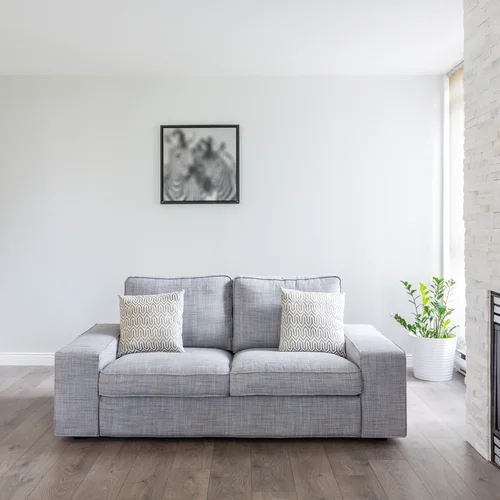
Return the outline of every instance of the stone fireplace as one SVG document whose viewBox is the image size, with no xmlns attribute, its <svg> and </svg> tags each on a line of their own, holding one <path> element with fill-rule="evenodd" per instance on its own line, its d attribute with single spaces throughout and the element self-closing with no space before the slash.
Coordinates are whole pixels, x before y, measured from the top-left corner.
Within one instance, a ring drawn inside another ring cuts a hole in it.
<svg viewBox="0 0 500 500">
<path fill-rule="evenodd" d="M 488 460 L 492 460 L 491 403 L 491 374 L 490 369 L 491 341 L 491 324 L 490 311 L 491 291 L 500 292 L 500 2 L 488 0 L 464 0 L 464 32 L 465 36 L 464 59 L 465 131 L 464 198 L 465 241 L 467 374 L 467 439 L 474 448 Z"/>
</svg>

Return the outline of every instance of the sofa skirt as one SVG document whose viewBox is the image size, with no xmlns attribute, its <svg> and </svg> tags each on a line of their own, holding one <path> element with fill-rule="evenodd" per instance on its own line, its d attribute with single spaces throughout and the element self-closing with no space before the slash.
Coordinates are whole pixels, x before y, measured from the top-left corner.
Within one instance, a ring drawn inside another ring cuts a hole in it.
<svg viewBox="0 0 500 500">
<path fill-rule="evenodd" d="M 274 438 L 301 437 L 361 437 L 361 405 L 359 396 L 289 396 L 196 397 L 188 398 L 146 397 L 108 397 L 100 396 L 99 408 L 100 436 L 116 437 L 251 437 Z"/>
</svg>

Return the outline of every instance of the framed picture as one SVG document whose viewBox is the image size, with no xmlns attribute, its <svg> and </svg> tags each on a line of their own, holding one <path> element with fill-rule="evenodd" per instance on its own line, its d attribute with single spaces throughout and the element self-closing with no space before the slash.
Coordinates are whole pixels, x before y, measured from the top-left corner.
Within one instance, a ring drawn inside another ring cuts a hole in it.
<svg viewBox="0 0 500 500">
<path fill-rule="evenodd" d="M 161 204 L 196 203 L 239 203 L 239 125 L 161 125 Z"/>
</svg>

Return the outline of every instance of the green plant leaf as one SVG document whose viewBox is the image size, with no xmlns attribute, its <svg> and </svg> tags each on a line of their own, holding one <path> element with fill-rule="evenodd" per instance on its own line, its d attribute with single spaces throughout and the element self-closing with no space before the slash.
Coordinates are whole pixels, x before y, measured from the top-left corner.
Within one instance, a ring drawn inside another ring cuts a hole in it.
<svg viewBox="0 0 500 500">
<path fill-rule="evenodd" d="M 428 292 L 426 286 L 422 283 L 420 283 L 419 286 L 420 287 L 421 299 L 422 305 L 425 306 L 428 302 L 429 298 L 428 296 Z"/>
<path fill-rule="evenodd" d="M 404 286 L 409 297 L 409 302 L 414 306 L 415 310 L 412 314 L 414 318 L 413 324 L 408 322 L 399 315 L 393 315 L 394 319 L 402 326 L 409 331 L 424 338 L 451 338 L 451 333 L 457 326 L 452 326 L 450 317 L 453 311 L 453 308 L 448 307 L 448 301 L 454 287 L 455 283 L 454 279 L 447 280 L 437 277 L 432 277 L 431 282 L 428 289 L 424 283 L 419 283 L 418 288 L 414 288 L 408 281 L 400 281 Z M 416 295 L 417 291 L 420 291 L 420 295 Z"/>
</svg>

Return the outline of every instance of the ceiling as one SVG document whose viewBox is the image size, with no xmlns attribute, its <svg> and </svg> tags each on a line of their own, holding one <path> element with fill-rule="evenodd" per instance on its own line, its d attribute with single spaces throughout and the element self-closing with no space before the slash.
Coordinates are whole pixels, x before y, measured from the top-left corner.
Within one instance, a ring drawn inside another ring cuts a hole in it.
<svg viewBox="0 0 500 500">
<path fill-rule="evenodd" d="M 463 59 L 462 0 L 106 0 L 0 0 L 0 74 L 135 75 L 261 75 L 394 74 L 440 74 L 446 72 Z"/>
</svg>

